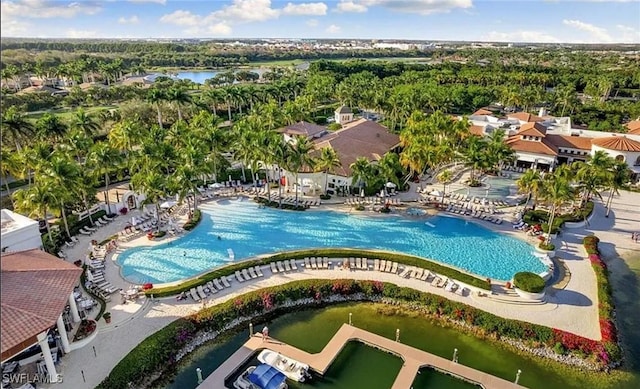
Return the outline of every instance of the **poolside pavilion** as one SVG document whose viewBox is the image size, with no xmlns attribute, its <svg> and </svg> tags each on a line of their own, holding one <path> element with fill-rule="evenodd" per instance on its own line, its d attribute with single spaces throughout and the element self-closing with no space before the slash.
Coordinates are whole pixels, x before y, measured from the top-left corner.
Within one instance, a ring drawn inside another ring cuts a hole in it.
<svg viewBox="0 0 640 389">
<path fill-rule="evenodd" d="M 69 341 L 68 326 L 81 321 L 74 294 L 74 287 L 78 285 L 82 269 L 38 249 L 5 254 L 1 258 L 1 359 L 3 364 L 14 358 L 13 369 L 17 369 L 24 364 L 30 363 L 32 358 L 22 362 L 15 360 L 18 355 L 35 345 L 39 345 L 42 352 L 35 360 L 43 359 L 50 382 L 56 382 L 58 377 L 54 362 L 57 355 L 52 355 L 50 342 L 58 340 L 53 334 L 57 331 L 60 345 L 65 354 L 72 350 Z"/>
</svg>

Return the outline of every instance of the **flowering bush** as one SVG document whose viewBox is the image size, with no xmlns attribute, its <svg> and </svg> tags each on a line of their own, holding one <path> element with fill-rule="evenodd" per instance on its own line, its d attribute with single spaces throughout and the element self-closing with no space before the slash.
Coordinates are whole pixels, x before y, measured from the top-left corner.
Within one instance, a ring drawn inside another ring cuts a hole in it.
<svg viewBox="0 0 640 389">
<path fill-rule="evenodd" d="M 262 302 L 265 310 L 271 310 L 273 307 L 273 296 L 270 292 L 265 292 L 261 294 Z"/>
<path fill-rule="evenodd" d="M 119 212 L 122 215 L 126 215 L 128 212 L 128 208 L 124 207 L 120 209 Z"/>
</svg>

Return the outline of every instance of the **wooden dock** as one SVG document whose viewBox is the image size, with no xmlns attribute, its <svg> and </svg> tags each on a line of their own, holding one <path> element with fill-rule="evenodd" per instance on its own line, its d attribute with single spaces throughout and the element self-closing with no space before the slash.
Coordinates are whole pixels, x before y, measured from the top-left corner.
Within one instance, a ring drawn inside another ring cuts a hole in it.
<svg viewBox="0 0 640 389">
<path fill-rule="evenodd" d="M 398 356 L 403 359 L 404 363 L 391 389 L 410 389 L 418 371 L 424 367 L 431 367 L 477 384 L 486 389 L 514 389 L 523 387 L 514 383 L 491 375 L 401 343 L 344 323 L 338 331 L 327 344 L 320 353 L 311 354 L 271 338 L 263 342 L 262 334 L 257 334 L 252 337 L 237 351 L 199 385 L 196 389 L 218 389 L 223 387 L 225 380 L 231 376 L 237 368 L 248 360 L 259 350 L 268 349 L 278 352 L 288 358 L 296 360 L 309 365 L 311 369 L 323 375 L 348 341 L 358 341 Z"/>
</svg>

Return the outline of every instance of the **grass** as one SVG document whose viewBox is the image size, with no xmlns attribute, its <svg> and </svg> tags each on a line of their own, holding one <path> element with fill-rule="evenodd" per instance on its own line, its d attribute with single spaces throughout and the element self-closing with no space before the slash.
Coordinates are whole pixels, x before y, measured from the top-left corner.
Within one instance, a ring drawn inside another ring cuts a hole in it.
<svg viewBox="0 0 640 389">
<path fill-rule="evenodd" d="M 77 107 L 66 107 L 62 108 L 58 108 L 46 110 L 31 112 L 26 113 L 26 118 L 34 120 L 38 120 L 46 113 L 50 113 L 58 115 L 63 120 L 70 120 L 72 116 L 79 108 Z M 112 105 L 102 105 L 104 106 L 80 107 L 80 108 L 84 109 L 87 114 L 94 114 L 104 110 L 114 109 L 119 107 Z"/>
</svg>

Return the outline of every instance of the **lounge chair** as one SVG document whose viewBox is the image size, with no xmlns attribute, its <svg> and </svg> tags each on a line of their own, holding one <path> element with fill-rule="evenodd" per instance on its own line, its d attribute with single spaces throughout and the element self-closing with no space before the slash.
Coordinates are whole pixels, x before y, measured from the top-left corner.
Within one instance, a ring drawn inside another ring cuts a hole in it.
<svg viewBox="0 0 640 389">
<path fill-rule="evenodd" d="M 199 297 L 195 288 L 191 288 L 190 291 L 191 297 L 196 301 L 200 301 L 200 297 Z"/>
<path fill-rule="evenodd" d="M 66 241 L 64 242 L 65 246 L 70 247 L 68 248 L 74 247 L 75 243 L 69 242 L 70 241 Z"/>
<path fill-rule="evenodd" d="M 255 271 L 258 277 L 263 277 L 264 275 L 261 270 L 260 266 L 256 265 L 254 268 Z"/>
<path fill-rule="evenodd" d="M 290 264 L 288 260 L 284 260 L 283 263 L 285 270 L 285 271 L 290 272 L 291 270 Z"/>
<path fill-rule="evenodd" d="M 223 284 L 222 286 L 218 279 L 214 279 L 213 282 L 214 285 L 217 290 L 223 290 L 224 288 Z"/>
<path fill-rule="evenodd" d="M 355 258 L 351 257 L 350 256 L 349 261 L 350 269 L 356 269 L 357 267 L 356 268 Z"/>
<path fill-rule="evenodd" d="M 437 282 L 436 287 L 440 288 L 444 286 L 450 280 L 446 277 L 444 278 L 439 280 L 439 282 Z"/>
<path fill-rule="evenodd" d="M 311 257 L 310 260 L 311 264 L 311 268 L 315 270 L 316 268 L 317 270 L 317 266 L 315 257 Z"/>
<path fill-rule="evenodd" d="M 235 276 L 238 282 L 244 282 L 244 277 L 243 279 L 242 275 L 238 269 L 236 272 L 235 270 Z"/>
<path fill-rule="evenodd" d="M 206 299 L 207 296 L 206 293 L 205 293 L 202 285 L 199 285 L 196 289 L 199 297 L 203 300 Z"/>
<path fill-rule="evenodd" d="M 310 269 L 311 267 L 311 266 L 310 262 L 309 257 L 305 257 L 304 260 L 304 264 L 306 269 Z"/>
<path fill-rule="evenodd" d="M 439 276 L 435 275 L 435 276 L 431 283 L 432 286 L 437 287 L 439 283 L 441 280 L 441 278 Z"/>
<path fill-rule="evenodd" d="M 356 259 L 355 257 L 355 262 L 357 270 L 358 269 L 362 269 L 361 262 L 361 258 L 357 257 Z"/>
<path fill-rule="evenodd" d="M 380 260 L 378 259 L 374 259 L 374 270 L 379 271 L 380 269 Z"/>
<path fill-rule="evenodd" d="M 226 276 L 222 276 L 224 277 L 221 277 L 221 281 L 223 285 L 227 288 L 231 287 L 230 283 L 229 282 L 227 277 Z"/>
<path fill-rule="evenodd" d="M 273 274 L 278 273 L 278 270 L 276 266 L 275 262 L 271 262 L 270 265 L 270 267 Z"/>
<path fill-rule="evenodd" d="M 209 281 L 206 285 L 209 291 L 209 293 L 213 294 L 217 293 L 217 289 L 214 285 L 212 281 Z"/>
<path fill-rule="evenodd" d="M 276 261 L 276 265 L 277 267 L 279 272 L 285 272 L 285 268 L 283 266 L 282 262 L 278 261 L 277 263 Z"/>
<path fill-rule="evenodd" d="M 409 266 L 407 266 L 399 275 L 399 276 L 404 278 L 409 276 L 410 272 L 412 272 L 412 268 Z"/>
<path fill-rule="evenodd" d="M 430 271 L 425 269 L 421 277 L 420 276 L 420 280 L 425 281 L 427 281 L 431 275 Z"/>
<path fill-rule="evenodd" d="M 244 279 L 247 280 L 251 279 L 252 278 L 250 274 L 249 274 L 247 269 L 245 268 L 241 270 L 241 273 Z"/>
<path fill-rule="evenodd" d="M 79 240 L 76 236 L 72 236 L 71 239 L 74 243 L 78 243 L 79 241 Z"/>
<path fill-rule="evenodd" d="M 254 279 L 258 277 L 257 273 L 256 273 L 254 268 L 252 267 L 251 267 L 247 269 L 247 270 L 251 278 Z"/>
<path fill-rule="evenodd" d="M 290 260 L 290 265 L 292 270 L 296 270 L 298 269 L 297 266 L 296 261 L 293 259 Z"/>
<path fill-rule="evenodd" d="M 398 269 L 398 264 L 397 262 L 393 262 L 391 270 L 391 273 L 397 273 Z"/>
<path fill-rule="evenodd" d="M 412 276 L 412 277 L 416 279 L 420 279 L 422 277 L 424 270 L 423 268 L 414 268 L 414 270 Z"/>
</svg>

